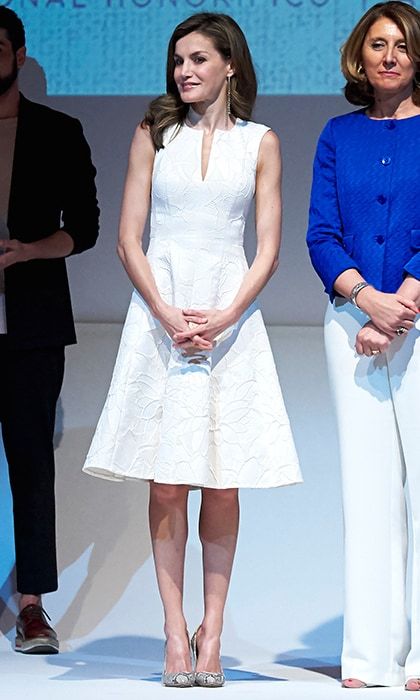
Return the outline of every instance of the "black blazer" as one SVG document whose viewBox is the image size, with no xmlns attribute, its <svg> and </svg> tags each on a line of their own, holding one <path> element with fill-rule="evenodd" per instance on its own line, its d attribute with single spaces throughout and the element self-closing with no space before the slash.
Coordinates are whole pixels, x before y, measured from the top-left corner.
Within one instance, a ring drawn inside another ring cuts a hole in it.
<svg viewBox="0 0 420 700">
<path fill-rule="evenodd" d="M 91 160 L 90 150 L 78 120 L 43 105 L 31 102 L 21 94 L 19 108 L 8 214 L 9 237 L 25 242 L 32 242 L 47 237 L 61 228 L 75 240 L 73 253 L 79 253 L 93 246 L 97 240 L 99 212 L 94 179 L 96 172 Z M 5 289 L 8 338 L 12 347 L 23 349 L 71 344 L 76 342 L 65 259 L 36 260 L 15 264 L 5 270 Z"/>
</svg>

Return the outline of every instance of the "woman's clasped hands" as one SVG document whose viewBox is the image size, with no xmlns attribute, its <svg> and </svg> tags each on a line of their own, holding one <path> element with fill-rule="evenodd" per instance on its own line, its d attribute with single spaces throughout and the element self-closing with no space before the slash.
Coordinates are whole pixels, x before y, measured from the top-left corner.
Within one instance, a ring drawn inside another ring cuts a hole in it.
<svg viewBox="0 0 420 700">
<path fill-rule="evenodd" d="M 355 350 L 360 355 L 365 355 L 368 357 L 385 352 L 388 348 L 395 336 L 388 335 L 381 331 L 374 325 L 372 321 L 370 321 L 361 328 L 356 337 Z"/>
<path fill-rule="evenodd" d="M 201 350 L 209 351 L 213 347 L 211 342 L 205 339 L 201 338 L 197 329 L 203 328 L 207 322 L 207 318 L 202 312 L 193 312 L 186 316 L 183 310 L 177 307 L 165 304 L 158 314 L 156 314 L 161 324 L 175 345 L 177 345 L 177 338 L 183 334 L 187 334 L 188 339 L 183 347 L 186 352 L 191 353 Z"/>
<path fill-rule="evenodd" d="M 380 292 L 371 287 L 361 291 L 358 300 L 359 307 L 370 316 L 370 321 L 365 324 L 357 334 L 355 346 L 356 352 L 361 355 L 372 356 L 386 351 L 395 338 L 405 334 L 414 327 L 414 321 L 419 311 L 414 301 L 400 294 L 392 294 Z"/>
<path fill-rule="evenodd" d="M 209 351 L 213 350 L 217 343 L 217 338 L 234 322 L 231 314 L 228 310 L 210 309 L 203 310 L 183 309 L 184 310 L 177 310 L 181 312 L 184 323 L 187 327 L 178 329 L 171 335 L 175 346 L 188 354 L 202 350 Z"/>
</svg>

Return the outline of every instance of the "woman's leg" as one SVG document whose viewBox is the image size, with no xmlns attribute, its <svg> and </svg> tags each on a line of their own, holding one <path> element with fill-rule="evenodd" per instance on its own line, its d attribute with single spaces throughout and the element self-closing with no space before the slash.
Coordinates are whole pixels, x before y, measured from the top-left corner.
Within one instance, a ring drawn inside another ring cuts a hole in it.
<svg viewBox="0 0 420 700">
<path fill-rule="evenodd" d="M 389 358 L 390 378 L 393 395 L 395 411 L 398 422 L 403 452 L 406 465 L 408 488 L 411 506 L 410 511 L 412 522 L 412 556 L 411 609 L 411 648 L 406 663 L 406 678 L 420 678 L 420 456 L 418 430 L 420 410 L 420 321 L 417 321 L 416 328 L 412 329 L 407 335 L 394 341 L 388 354 Z M 411 684 L 417 691 L 420 687 L 414 680 Z"/>
<path fill-rule="evenodd" d="M 196 671 L 205 671 L 213 673 L 220 673 L 220 640 L 223 624 L 223 616 L 236 546 L 239 521 L 238 489 L 226 489 L 222 490 L 203 488 L 199 527 L 199 532 L 203 550 L 204 592 L 204 617 L 197 634 L 197 646 L 199 652 Z"/>
<path fill-rule="evenodd" d="M 167 641 L 166 654 L 166 673 L 176 673 L 182 671 L 191 671 L 191 660 L 186 628 L 186 623 L 183 611 L 183 590 L 185 551 L 188 532 L 187 511 L 189 486 L 159 484 L 152 482 L 150 486 L 149 519 L 152 545 L 159 590 L 164 609 L 165 633 Z"/>
<path fill-rule="evenodd" d="M 365 315 L 348 303 L 327 310 L 325 333 L 326 351 L 330 382 L 336 410 L 341 458 L 345 536 L 345 605 L 342 677 L 358 679 L 368 684 L 399 685 L 404 681 L 404 665 L 409 645 L 408 628 L 405 610 L 406 517 L 404 494 L 405 469 L 391 394 L 387 357 L 380 355 L 370 358 L 357 356 L 354 349 L 355 336 L 366 320 Z"/>
</svg>

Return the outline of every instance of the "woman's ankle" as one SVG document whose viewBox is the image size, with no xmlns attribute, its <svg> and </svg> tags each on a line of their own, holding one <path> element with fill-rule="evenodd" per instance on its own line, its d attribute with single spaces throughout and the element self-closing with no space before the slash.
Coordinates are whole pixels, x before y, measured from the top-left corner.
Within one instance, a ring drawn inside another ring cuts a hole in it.
<svg viewBox="0 0 420 700">
<path fill-rule="evenodd" d="M 174 620 L 166 621 L 164 625 L 164 632 L 166 639 L 173 637 L 177 637 L 182 638 L 188 636 L 188 632 L 186 623 L 185 619 Z"/>
<path fill-rule="evenodd" d="M 203 637 L 207 640 L 215 640 L 220 639 L 222 633 L 223 627 L 223 621 L 216 619 L 209 619 L 211 620 L 204 619 L 200 625 L 197 629 L 197 636 Z"/>
</svg>

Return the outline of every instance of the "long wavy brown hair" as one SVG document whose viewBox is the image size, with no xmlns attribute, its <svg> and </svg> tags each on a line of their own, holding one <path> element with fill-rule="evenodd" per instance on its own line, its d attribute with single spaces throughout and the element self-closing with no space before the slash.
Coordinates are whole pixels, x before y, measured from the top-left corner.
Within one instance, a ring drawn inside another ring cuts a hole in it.
<svg viewBox="0 0 420 700">
<path fill-rule="evenodd" d="M 185 119 L 190 106 L 181 100 L 174 78 L 174 72 L 175 64 L 174 60 L 175 48 L 177 41 L 192 32 L 198 32 L 212 40 L 215 48 L 226 60 L 230 62 L 235 72 L 231 79 L 231 114 L 235 117 L 246 120 L 250 119 L 257 94 L 257 81 L 251 56 L 246 39 L 239 25 L 228 15 L 220 13 L 209 13 L 205 12 L 192 15 L 177 26 L 174 31 L 168 44 L 166 78 L 166 94 L 160 96 L 152 101 L 141 124 L 143 128 L 149 128 L 156 150 L 163 148 L 163 133 L 166 128 L 175 124 L 181 125 Z"/>
<path fill-rule="evenodd" d="M 364 73 L 362 63 L 362 51 L 364 42 L 369 29 L 378 19 L 385 17 L 394 22 L 403 34 L 407 45 L 407 52 L 416 70 L 415 80 L 413 82 L 413 100 L 416 105 L 420 105 L 420 12 L 407 3 L 399 1 L 379 2 L 369 9 L 362 17 L 354 28 L 341 50 L 341 70 L 347 82 L 344 88 L 345 97 L 351 103 L 357 105 L 372 106 L 374 102 L 374 92 Z"/>
</svg>

